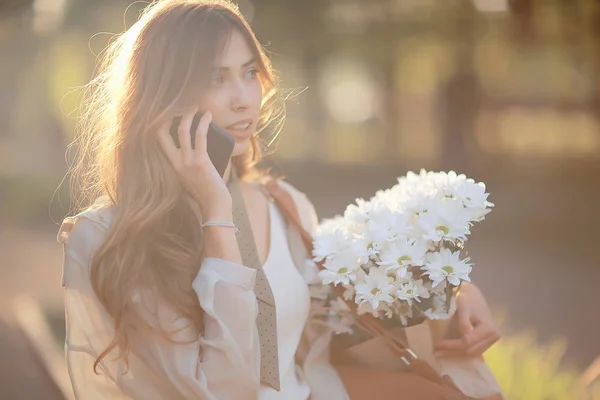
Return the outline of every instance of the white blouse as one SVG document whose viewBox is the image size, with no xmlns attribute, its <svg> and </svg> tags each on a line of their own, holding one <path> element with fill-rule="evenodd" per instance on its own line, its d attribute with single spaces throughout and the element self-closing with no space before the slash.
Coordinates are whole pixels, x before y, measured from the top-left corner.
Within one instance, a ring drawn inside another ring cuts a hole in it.
<svg viewBox="0 0 600 400">
<path fill-rule="evenodd" d="M 151 292 L 142 291 L 133 298 L 133 306 L 151 325 L 169 331 L 178 331 L 174 338 L 188 344 L 174 344 L 158 337 L 135 338 L 131 343 L 128 367 L 118 359 L 116 350 L 100 362 L 97 375 L 93 370 L 94 361 L 110 343 L 114 335 L 113 321 L 97 298 L 91 285 L 89 271 L 91 256 L 101 244 L 110 226 L 113 210 L 103 207 L 93 207 L 76 216 L 66 219 L 60 229 L 58 239 L 64 246 L 63 284 L 65 288 L 66 338 L 65 346 L 68 368 L 76 398 L 80 400 L 163 399 L 235 400 L 240 399 L 306 399 L 308 385 L 311 400 L 348 400 L 348 396 L 338 375 L 329 362 L 329 345 L 332 333 L 331 328 L 306 315 L 308 283 L 315 279 L 316 267 L 309 260 L 300 237 L 294 229 L 286 227 L 290 253 L 276 251 L 284 245 L 274 243 L 272 257 L 292 258 L 296 273 L 290 264 L 267 261 L 267 275 L 276 296 L 282 390 L 278 392 L 260 386 L 260 349 L 256 320 L 258 309 L 254 289 L 256 271 L 242 265 L 215 258 L 205 258 L 192 285 L 204 313 L 204 334 L 200 335 L 189 321 L 177 314 Z M 280 185 L 292 195 L 306 229 L 311 231 L 317 221 L 313 207 L 303 194 L 284 182 Z M 278 212 L 271 212 L 273 223 L 282 223 Z M 304 324 L 302 346 L 297 344 Z M 293 360 L 294 348 L 298 366 Z M 279 224 L 272 232 L 282 228 Z"/>
<path fill-rule="evenodd" d="M 262 400 L 306 400 L 311 392 L 308 386 L 296 369 L 295 357 L 304 327 L 308 318 L 310 307 L 310 294 L 307 286 L 303 278 L 295 267 L 286 238 L 285 221 L 277 208 L 273 203 L 269 203 L 270 221 L 270 242 L 269 253 L 263 267 L 266 276 L 272 289 L 276 310 L 279 370 L 281 388 L 279 392 L 269 386 L 261 386 L 258 398 Z"/>
</svg>

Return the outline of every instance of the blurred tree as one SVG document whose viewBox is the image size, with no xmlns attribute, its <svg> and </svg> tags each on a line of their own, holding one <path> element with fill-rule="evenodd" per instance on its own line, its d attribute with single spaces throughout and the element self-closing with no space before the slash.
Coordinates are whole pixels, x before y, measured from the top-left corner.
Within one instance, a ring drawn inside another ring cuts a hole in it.
<svg viewBox="0 0 600 400">
<path fill-rule="evenodd" d="M 0 0 L 0 20 L 5 19 L 12 18 L 31 8 L 35 0 Z"/>
<path fill-rule="evenodd" d="M 31 19 L 32 13 L 28 11 L 31 5 L 31 1 L 24 1 L 22 5 L 16 5 L 17 1 L 12 1 L 5 3 L 1 3 L 0 16 L 0 74 L 3 78 L 0 82 L 0 136 L 10 136 L 15 130 L 15 120 L 17 101 L 20 95 L 19 86 L 21 73 L 34 59 L 37 45 L 31 26 Z"/>
<path fill-rule="evenodd" d="M 468 150 L 467 141 L 474 141 L 476 121 L 483 98 L 483 91 L 475 71 L 475 45 L 480 33 L 478 22 L 482 19 L 470 0 L 464 0 L 457 4 L 457 19 L 453 21 L 457 32 L 454 40 L 456 44 L 454 72 L 439 89 L 439 115 L 442 132 L 443 148 L 443 168 L 451 168 L 469 173 L 469 165 L 465 165 L 470 159 L 465 152 Z"/>
<path fill-rule="evenodd" d="M 514 23 L 511 25 L 513 28 L 513 34 L 518 41 L 529 42 L 534 39 L 535 35 L 534 19 L 535 5 L 535 0 L 511 0 L 509 4 L 513 15 L 513 19 Z"/>
<path fill-rule="evenodd" d="M 600 122 L 600 51 L 598 51 L 597 41 L 600 40 L 600 0 L 590 0 L 592 3 L 591 12 L 592 16 L 590 19 L 591 23 L 587 26 L 595 40 L 593 41 L 597 44 L 592 48 L 596 50 L 592 54 L 593 59 L 592 63 L 596 67 L 592 69 L 594 73 L 594 80 L 593 80 L 595 88 L 594 93 L 594 97 L 592 101 L 594 114 Z M 582 49 L 585 51 L 588 49 Z"/>
<path fill-rule="evenodd" d="M 316 106 L 323 103 L 317 88 L 319 73 L 319 62 L 328 51 L 332 49 L 333 36 L 327 26 L 326 16 L 330 1 L 318 0 L 305 0 L 301 1 L 287 0 L 254 0 L 255 14 L 253 25 L 258 37 L 266 46 L 268 50 L 275 54 L 289 55 L 294 52 L 301 64 L 300 68 L 305 72 L 306 84 L 310 89 L 303 94 L 303 100 L 312 106 L 308 109 L 307 126 L 312 131 L 319 131 L 322 127 L 326 112 L 323 107 Z"/>
</svg>

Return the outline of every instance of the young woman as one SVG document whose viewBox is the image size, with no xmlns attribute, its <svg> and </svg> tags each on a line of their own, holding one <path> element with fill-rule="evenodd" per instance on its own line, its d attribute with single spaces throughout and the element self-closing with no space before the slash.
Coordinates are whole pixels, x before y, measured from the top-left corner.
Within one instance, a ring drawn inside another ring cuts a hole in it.
<svg viewBox="0 0 600 400">
<path fill-rule="evenodd" d="M 77 399 L 287 399 L 345 399 L 349 398 L 327 355 L 331 330 L 311 323 L 308 278 L 316 267 L 293 231 L 256 183 L 260 175 L 254 166 L 261 156 L 256 134 L 281 114 L 276 83 L 270 63 L 247 23 L 232 4 L 217 1 L 165 0 L 150 4 L 138 22 L 114 41 L 104 55 L 99 75 L 90 83 L 78 144 L 79 160 L 74 173 L 85 203 L 82 212 L 64 221 L 58 236 L 65 249 L 63 284 L 65 288 L 67 326 L 66 349 L 70 375 Z M 240 177 L 238 185 L 245 204 L 258 256 L 274 298 L 275 354 L 261 354 L 261 348 L 269 348 L 264 337 L 265 324 L 257 324 L 258 304 L 255 286 L 259 270 L 243 264 L 233 220 L 234 202 L 226 183 L 232 174 Z M 479 355 L 498 339 L 486 302 L 475 286 L 464 286 L 458 302 L 465 340 L 444 343 L 445 349 Z M 217 172 L 206 152 L 207 129 L 211 121 L 223 128 L 236 140 L 232 161 L 224 179 Z M 280 186 L 292 196 L 305 228 L 311 232 L 317 220 L 308 198 L 283 181 Z M 168 132 L 175 116 L 183 115 L 178 132 L 179 148 Z M 192 119 L 197 111 L 203 115 L 195 133 L 195 148 L 191 146 L 190 132 Z M 261 365 L 267 360 L 277 360 L 275 365 Z"/>
</svg>

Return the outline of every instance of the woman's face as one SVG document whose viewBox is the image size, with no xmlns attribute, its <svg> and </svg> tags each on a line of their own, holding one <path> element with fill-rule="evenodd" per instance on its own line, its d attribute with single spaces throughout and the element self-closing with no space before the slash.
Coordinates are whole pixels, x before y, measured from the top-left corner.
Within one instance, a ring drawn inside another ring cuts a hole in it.
<svg viewBox="0 0 600 400">
<path fill-rule="evenodd" d="M 259 118 L 262 99 L 262 88 L 259 78 L 259 69 L 253 54 L 244 37 L 239 31 L 234 30 L 229 41 L 215 67 L 214 75 L 209 90 L 200 103 L 200 110 L 211 111 L 214 123 L 228 132 L 235 140 L 235 145 L 232 156 L 242 155 L 250 145 L 250 138 L 255 133 Z"/>
</svg>

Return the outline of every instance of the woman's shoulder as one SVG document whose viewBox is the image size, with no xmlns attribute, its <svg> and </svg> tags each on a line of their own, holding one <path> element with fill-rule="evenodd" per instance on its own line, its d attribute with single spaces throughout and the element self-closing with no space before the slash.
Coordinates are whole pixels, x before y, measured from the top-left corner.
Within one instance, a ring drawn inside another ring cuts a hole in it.
<svg viewBox="0 0 600 400">
<path fill-rule="evenodd" d="M 303 226 L 307 231 L 312 232 L 317 224 L 317 215 L 313 204 L 305 193 L 301 191 L 285 180 L 279 180 L 278 182 L 280 187 L 290 194 L 298 210 Z"/>
<path fill-rule="evenodd" d="M 115 212 L 113 205 L 109 205 L 101 199 L 98 199 L 93 205 L 75 215 L 67 217 L 64 219 L 59 229 L 57 237 L 58 242 L 66 245 L 67 243 L 74 242 L 80 243 L 101 240 L 106 232 L 109 228 Z"/>
<path fill-rule="evenodd" d="M 84 276 L 86 283 L 89 278 L 86 266 L 90 265 L 93 256 L 104 241 L 114 213 L 114 206 L 110 206 L 97 200 L 93 205 L 75 215 L 65 218 L 62 223 L 59 230 L 57 240 L 63 245 L 64 253 L 62 277 L 62 286 L 77 286 L 81 284 L 81 280 Z"/>
</svg>

